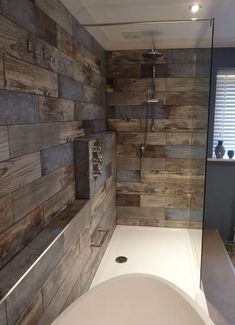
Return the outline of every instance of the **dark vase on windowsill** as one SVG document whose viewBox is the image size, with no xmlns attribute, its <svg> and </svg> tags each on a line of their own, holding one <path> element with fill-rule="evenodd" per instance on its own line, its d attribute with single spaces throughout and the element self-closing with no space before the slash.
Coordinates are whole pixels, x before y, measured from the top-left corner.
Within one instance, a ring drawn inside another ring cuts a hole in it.
<svg viewBox="0 0 235 325">
<path fill-rule="evenodd" d="M 223 141 L 222 140 L 218 140 L 218 144 L 215 148 L 215 154 L 217 159 L 223 159 L 223 157 L 225 153 L 225 149 L 223 145 Z"/>
<path fill-rule="evenodd" d="M 228 154 L 229 159 L 232 159 L 234 156 L 234 151 L 232 150 L 228 150 L 227 154 Z"/>
</svg>

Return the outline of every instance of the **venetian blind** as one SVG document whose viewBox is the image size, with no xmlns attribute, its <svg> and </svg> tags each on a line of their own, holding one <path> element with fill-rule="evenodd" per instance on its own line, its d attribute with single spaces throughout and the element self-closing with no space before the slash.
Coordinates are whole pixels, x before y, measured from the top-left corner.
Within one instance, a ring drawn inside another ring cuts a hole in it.
<svg viewBox="0 0 235 325">
<path fill-rule="evenodd" d="M 218 71 L 217 75 L 216 92 L 215 112 L 214 125 L 213 148 L 214 149 L 220 139 L 224 141 L 223 144 L 226 150 L 226 158 L 227 156 L 227 150 L 235 150 L 235 70 L 234 69 L 230 70 L 224 70 Z"/>
</svg>

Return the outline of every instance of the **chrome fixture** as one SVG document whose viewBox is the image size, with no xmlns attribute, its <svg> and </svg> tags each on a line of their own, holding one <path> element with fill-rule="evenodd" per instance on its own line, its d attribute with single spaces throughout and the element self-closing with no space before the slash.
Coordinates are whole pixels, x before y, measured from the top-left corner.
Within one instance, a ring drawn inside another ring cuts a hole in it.
<svg viewBox="0 0 235 325">
<path fill-rule="evenodd" d="M 110 231 L 110 229 L 108 229 L 98 228 L 98 230 L 99 234 L 103 233 L 104 234 L 101 239 L 99 243 L 94 242 L 96 241 L 91 241 L 91 247 L 101 248 L 104 244 L 106 239 L 107 238 Z"/>
<path fill-rule="evenodd" d="M 147 52 L 143 54 L 143 56 L 145 59 L 152 60 L 154 61 L 163 56 L 163 54 L 155 48 L 154 43 L 152 46 L 152 49 Z"/>
<path fill-rule="evenodd" d="M 99 142 L 98 139 L 94 144 L 93 148 L 92 149 L 92 154 L 93 172 L 93 176 L 95 179 L 99 176 L 101 176 L 103 172 L 102 170 L 103 158 L 102 147 Z"/>
</svg>

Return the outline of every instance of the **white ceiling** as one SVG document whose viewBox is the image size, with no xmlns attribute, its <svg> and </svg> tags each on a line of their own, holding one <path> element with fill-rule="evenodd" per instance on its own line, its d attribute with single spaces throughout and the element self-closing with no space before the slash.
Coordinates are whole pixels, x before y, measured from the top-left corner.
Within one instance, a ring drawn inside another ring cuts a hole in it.
<svg viewBox="0 0 235 325">
<path fill-rule="evenodd" d="M 63 3 L 78 20 L 81 24 L 100 23 L 108 23 L 142 21 L 171 20 L 177 20 L 197 18 L 215 18 L 215 40 L 214 45 L 217 47 L 235 47 L 235 0 L 200 0 L 196 1 L 184 0 L 61 0 Z M 207 22 L 195 22 L 193 23 L 187 23 L 135 25 L 108 27 L 98 27 L 87 28 L 104 47 L 106 50 L 123 49 L 134 49 L 149 48 L 152 40 L 158 48 L 206 47 L 210 47 L 212 29 Z M 192 14 L 188 7 L 195 2 L 199 3 L 202 7 L 197 14 Z"/>
</svg>

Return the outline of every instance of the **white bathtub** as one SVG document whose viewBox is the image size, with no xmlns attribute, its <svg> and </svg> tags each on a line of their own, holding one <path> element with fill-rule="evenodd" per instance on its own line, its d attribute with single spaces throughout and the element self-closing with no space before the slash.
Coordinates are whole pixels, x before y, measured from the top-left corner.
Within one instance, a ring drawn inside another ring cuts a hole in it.
<svg viewBox="0 0 235 325">
<path fill-rule="evenodd" d="M 93 288 L 67 308 L 53 323 L 53 325 L 135 325 L 208 325 L 212 325 L 213 323 L 195 301 L 180 289 L 171 283 L 159 277 L 143 274 L 133 274 L 118 277 L 108 280 Z"/>
</svg>

